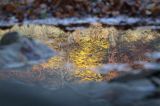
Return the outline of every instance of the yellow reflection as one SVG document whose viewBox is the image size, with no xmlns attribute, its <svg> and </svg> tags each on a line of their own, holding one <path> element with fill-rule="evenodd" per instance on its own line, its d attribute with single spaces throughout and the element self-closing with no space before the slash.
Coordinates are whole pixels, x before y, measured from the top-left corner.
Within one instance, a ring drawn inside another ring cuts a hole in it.
<svg viewBox="0 0 160 106">
<path fill-rule="evenodd" d="M 104 38 L 103 35 L 104 33 L 105 35 L 107 34 L 103 32 L 106 31 L 100 27 L 97 31 L 94 26 L 93 28 L 91 28 L 73 33 L 74 35 L 78 36 L 78 40 L 75 38 L 76 39 L 75 42 L 78 46 L 74 48 L 70 51 L 69 56 L 70 60 L 76 65 L 78 69 L 75 72 L 75 76 L 81 78 L 83 82 L 84 81 L 87 81 L 94 80 L 98 81 L 102 79 L 102 76 L 99 74 L 98 74 L 91 70 L 88 70 L 89 68 L 94 67 L 99 65 L 106 59 L 107 51 L 109 47 L 109 44 L 108 39 Z M 99 31 L 99 33 L 95 32 L 98 31 Z M 92 32 L 89 34 L 87 33 Z"/>
</svg>

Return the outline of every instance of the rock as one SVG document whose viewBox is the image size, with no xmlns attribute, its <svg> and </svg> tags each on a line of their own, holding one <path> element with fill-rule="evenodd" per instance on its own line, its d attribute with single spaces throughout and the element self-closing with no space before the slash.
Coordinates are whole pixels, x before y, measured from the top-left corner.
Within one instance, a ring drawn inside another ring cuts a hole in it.
<svg viewBox="0 0 160 106">
<path fill-rule="evenodd" d="M 0 45 L 8 45 L 14 43 L 16 43 L 19 39 L 19 34 L 16 32 L 10 32 L 12 33 L 8 33 L 3 36 L 0 41 Z"/>
</svg>

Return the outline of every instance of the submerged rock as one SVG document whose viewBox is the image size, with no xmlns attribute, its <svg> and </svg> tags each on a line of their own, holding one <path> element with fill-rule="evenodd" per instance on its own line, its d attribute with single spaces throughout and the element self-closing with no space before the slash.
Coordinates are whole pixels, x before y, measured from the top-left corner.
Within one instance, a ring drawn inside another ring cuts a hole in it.
<svg viewBox="0 0 160 106">
<path fill-rule="evenodd" d="M 112 82 L 119 82 L 123 83 L 137 81 L 144 79 L 145 79 L 149 80 L 155 84 L 155 85 L 160 86 L 160 65 L 159 61 L 160 57 L 160 53 L 158 52 L 154 52 L 152 53 L 148 53 L 145 55 L 152 59 L 153 62 L 136 62 L 131 66 L 130 67 L 130 71 L 128 71 L 118 77 L 111 80 L 109 81 Z M 138 69 L 134 69 L 134 65 L 138 65 L 140 66 L 136 68 Z M 123 70 L 125 70 L 124 68 Z"/>
<path fill-rule="evenodd" d="M 15 68 L 24 67 L 28 65 L 32 65 L 37 64 L 43 62 L 43 61 L 48 59 L 53 56 L 56 55 L 56 52 L 50 49 L 50 48 L 43 44 L 30 38 L 20 36 L 17 32 L 6 33 L 1 39 L 0 44 L 0 69 L 6 69 Z"/>
</svg>

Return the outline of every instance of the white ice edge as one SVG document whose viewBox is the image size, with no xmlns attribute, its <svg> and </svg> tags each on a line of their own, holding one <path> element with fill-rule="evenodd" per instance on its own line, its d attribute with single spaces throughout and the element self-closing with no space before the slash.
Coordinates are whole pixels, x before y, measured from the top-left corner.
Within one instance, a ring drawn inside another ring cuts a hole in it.
<svg viewBox="0 0 160 106">
<path fill-rule="evenodd" d="M 106 17 L 102 18 L 92 17 L 76 18 L 76 17 L 60 19 L 61 18 L 53 18 L 55 17 L 51 18 L 43 19 L 27 20 L 24 20 L 22 24 L 38 24 L 55 25 L 64 25 L 77 24 L 94 23 L 102 23 L 112 25 L 117 25 L 134 24 L 139 22 L 143 23 L 152 24 L 160 24 L 160 20 L 159 18 L 155 19 L 151 18 L 144 18 L 134 17 L 122 16 L 118 16 L 116 17 L 108 17 L 110 18 Z M 0 20 L 0 26 L 10 26 L 15 24 L 19 24 L 17 20 L 18 19 L 12 19 L 9 21 Z"/>
</svg>

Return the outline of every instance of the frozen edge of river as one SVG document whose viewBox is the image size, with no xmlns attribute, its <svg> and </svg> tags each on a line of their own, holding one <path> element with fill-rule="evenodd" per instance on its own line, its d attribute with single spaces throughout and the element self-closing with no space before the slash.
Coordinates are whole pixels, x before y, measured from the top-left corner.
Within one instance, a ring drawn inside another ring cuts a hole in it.
<svg viewBox="0 0 160 106">
<path fill-rule="evenodd" d="M 70 18 L 63 18 L 65 19 L 55 18 L 40 19 L 30 20 L 25 20 L 21 23 L 19 23 L 17 19 L 13 18 L 9 21 L 0 20 L 0 25 L 1 27 L 10 26 L 17 24 L 38 24 L 55 25 L 65 25 L 78 24 L 95 23 L 101 23 L 109 25 L 131 25 L 138 24 L 142 25 L 140 24 L 151 25 L 160 25 L 160 19 L 158 18 L 144 18 L 134 17 L 122 16 L 119 16 L 115 17 L 108 18 L 108 17 L 101 18 L 93 17 L 77 18 L 76 17 Z"/>
</svg>

